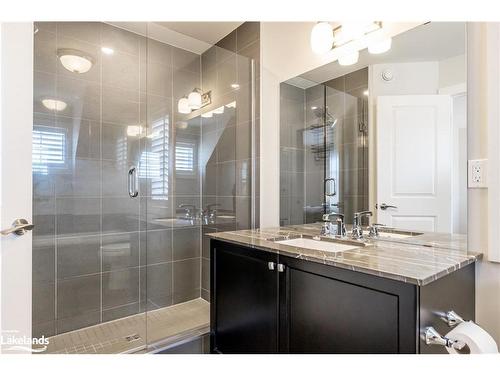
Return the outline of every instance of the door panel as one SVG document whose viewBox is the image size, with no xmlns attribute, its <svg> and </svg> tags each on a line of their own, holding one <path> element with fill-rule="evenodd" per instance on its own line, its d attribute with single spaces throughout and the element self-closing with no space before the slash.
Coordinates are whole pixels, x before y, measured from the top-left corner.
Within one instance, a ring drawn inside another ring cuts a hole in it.
<svg viewBox="0 0 500 375">
<path fill-rule="evenodd" d="M 212 289 L 213 295 L 211 324 L 215 339 L 212 347 L 216 351 L 224 353 L 277 353 L 278 305 L 278 282 L 276 270 L 269 270 L 268 262 L 277 263 L 277 256 L 273 254 L 260 254 L 254 250 L 246 250 L 237 246 L 216 243 L 215 248 L 212 243 Z"/>
<path fill-rule="evenodd" d="M 289 349 L 291 353 L 398 353 L 398 296 L 377 291 L 296 269 L 290 269 L 289 284 Z"/>
<path fill-rule="evenodd" d="M 402 96 L 380 96 L 377 100 L 377 201 L 379 206 L 384 203 L 396 207 L 378 210 L 377 222 L 403 229 L 421 230 L 447 232 L 451 232 L 451 197 L 452 193 L 451 176 L 451 118 L 451 98 L 446 95 L 406 95 Z"/>
</svg>

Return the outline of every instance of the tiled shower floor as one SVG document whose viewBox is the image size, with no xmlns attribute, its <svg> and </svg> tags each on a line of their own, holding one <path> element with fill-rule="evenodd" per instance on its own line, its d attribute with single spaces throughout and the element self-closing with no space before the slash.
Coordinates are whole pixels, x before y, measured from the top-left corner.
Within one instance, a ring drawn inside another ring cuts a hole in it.
<svg viewBox="0 0 500 375">
<path fill-rule="evenodd" d="M 99 354 L 131 353 L 138 351 L 147 352 L 156 350 L 192 336 L 206 334 L 209 329 L 209 303 L 200 298 L 183 303 L 119 319 L 50 337 L 48 348 L 44 353 L 51 354 Z"/>
</svg>

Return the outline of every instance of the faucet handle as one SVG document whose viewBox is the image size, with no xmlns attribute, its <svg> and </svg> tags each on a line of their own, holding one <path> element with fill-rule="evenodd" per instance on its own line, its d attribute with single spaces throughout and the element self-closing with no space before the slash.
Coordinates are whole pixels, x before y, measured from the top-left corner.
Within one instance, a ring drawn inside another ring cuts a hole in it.
<svg viewBox="0 0 500 375">
<path fill-rule="evenodd" d="M 385 224 L 373 223 L 369 228 L 369 237 L 378 237 L 379 235 L 379 231 L 377 230 L 381 227 L 387 226 Z"/>
</svg>

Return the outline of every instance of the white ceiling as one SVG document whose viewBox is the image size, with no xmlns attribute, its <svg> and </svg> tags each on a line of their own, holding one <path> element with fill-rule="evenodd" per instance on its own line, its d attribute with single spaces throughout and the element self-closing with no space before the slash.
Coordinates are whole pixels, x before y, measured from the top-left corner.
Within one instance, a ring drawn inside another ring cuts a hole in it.
<svg viewBox="0 0 500 375">
<path fill-rule="evenodd" d="M 109 24 L 177 47 L 199 54 L 201 54 L 242 24 L 244 22 L 108 22 Z"/>
<path fill-rule="evenodd" d="M 212 45 L 220 40 L 242 24 L 244 22 L 155 22 L 159 25 L 191 37 L 205 42 Z"/>
<path fill-rule="evenodd" d="M 369 54 L 367 50 L 360 51 L 360 55 L 358 63 L 350 66 L 340 66 L 336 60 L 311 71 L 302 74 L 301 77 L 310 81 L 321 83 L 338 77 L 360 69 L 373 64 L 404 62 L 433 61 L 440 61 L 452 57 L 464 54 L 466 52 L 465 23 L 461 22 L 432 22 L 416 27 L 393 38 L 392 47 L 390 51 L 384 54 L 376 55 Z"/>
</svg>

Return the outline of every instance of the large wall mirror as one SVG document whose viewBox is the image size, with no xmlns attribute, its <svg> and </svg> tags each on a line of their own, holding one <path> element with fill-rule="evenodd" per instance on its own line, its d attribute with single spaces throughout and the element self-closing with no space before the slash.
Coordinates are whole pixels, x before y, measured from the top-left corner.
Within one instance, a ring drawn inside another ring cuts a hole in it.
<svg viewBox="0 0 500 375">
<path fill-rule="evenodd" d="M 280 225 L 311 223 L 321 221 L 322 214 L 334 212 L 344 214 L 346 223 L 351 224 L 354 212 L 369 210 L 373 212 L 372 221 L 396 228 L 418 231 L 465 234 L 467 230 L 467 145 L 466 92 L 467 88 L 466 23 L 434 22 L 418 26 L 394 37 L 391 49 L 383 54 L 371 54 L 366 50 L 361 51 L 358 63 L 343 67 L 335 61 L 281 83 L 280 90 Z"/>
</svg>

